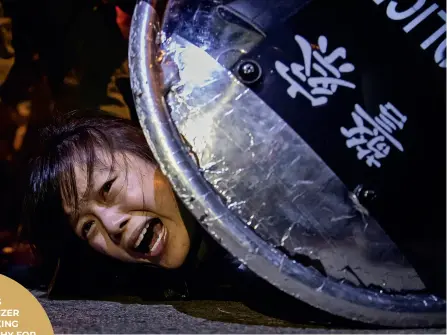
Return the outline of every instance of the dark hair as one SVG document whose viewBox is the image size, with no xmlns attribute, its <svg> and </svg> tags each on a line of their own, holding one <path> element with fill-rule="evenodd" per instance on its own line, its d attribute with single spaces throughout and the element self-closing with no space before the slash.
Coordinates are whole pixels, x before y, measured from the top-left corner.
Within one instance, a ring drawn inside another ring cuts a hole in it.
<svg viewBox="0 0 447 335">
<path fill-rule="evenodd" d="M 63 211 L 62 200 L 67 201 L 76 209 L 78 205 L 78 197 L 74 170 L 74 166 L 79 163 L 86 164 L 87 170 L 87 190 L 91 187 L 94 168 L 98 163 L 97 150 L 102 149 L 110 153 L 113 159 L 115 153 L 119 152 L 132 154 L 148 161 L 155 162 L 140 127 L 129 120 L 120 118 L 98 111 L 78 111 L 56 118 L 52 124 L 45 127 L 39 133 L 39 141 L 35 146 L 33 155 L 29 162 L 28 185 L 24 203 L 24 220 L 23 231 L 24 235 L 34 248 L 39 259 L 41 259 L 43 268 L 54 269 L 61 255 L 70 251 L 76 243 L 80 244 L 68 224 L 68 217 Z"/>
</svg>

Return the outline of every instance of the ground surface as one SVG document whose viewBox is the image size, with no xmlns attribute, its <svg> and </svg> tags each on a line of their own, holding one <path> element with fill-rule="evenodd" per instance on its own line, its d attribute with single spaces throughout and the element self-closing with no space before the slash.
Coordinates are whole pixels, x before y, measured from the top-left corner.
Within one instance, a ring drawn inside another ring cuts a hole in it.
<svg viewBox="0 0 447 335">
<path fill-rule="evenodd" d="M 329 324 L 324 325 L 312 320 L 312 315 L 305 313 L 306 317 L 297 322 L 286 321 L 257 312 L 240 302 L 228 301 L 189 301 L 171 302 L 166 304 L 137 302 L 132 299 L 116 301 L 66 300 L 48 300 L 43 293 L 33 292 L 46 311 L 56 334 L 79 334 L 86 333 L 90 334 L 113 333 L 141 334 L 158 333 L 328 333 L 403 333 L 446 334 L 446 329 L 381 329 L 367 328 L 363 329 L 342 327 L 334 327 Z M 301 311 L 296 311 L 298 316 Z"/>
</svg>

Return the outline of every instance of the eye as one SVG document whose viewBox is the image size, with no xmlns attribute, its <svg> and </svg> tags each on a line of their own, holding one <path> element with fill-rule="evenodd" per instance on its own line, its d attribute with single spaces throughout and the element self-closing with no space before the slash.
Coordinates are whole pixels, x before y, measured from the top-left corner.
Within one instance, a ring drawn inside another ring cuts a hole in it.
<svg viewBox="0 0 447 335">
<path fill-rule="evenodd" d="M 93 227 L 94 223 L 94 221 L 88 221 L 84 223 L 81 230 L 81 234 L 84 239 L 87 239 L 88 234 L 92 227 Z"/>
<path fill-rule="evenodd" d="M 104 184 L 101 189 L 101 192 L 104 197 L 107 193 L 109 193 L 116 178 L 114 178 L 104 183 Z"/>
</svg>

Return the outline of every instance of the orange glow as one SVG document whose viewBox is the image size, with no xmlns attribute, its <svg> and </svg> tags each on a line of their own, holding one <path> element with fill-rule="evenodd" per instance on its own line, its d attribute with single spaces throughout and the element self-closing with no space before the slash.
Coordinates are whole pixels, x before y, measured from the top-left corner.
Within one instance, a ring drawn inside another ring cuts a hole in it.
<svg viewBox="0 0 447 335">
<path fill-rule="evenodd" d="M 6 254 L 10 254 L 13 253 L 14 249 L 11 247 L 5 247 L 2 249 L 2 253 Z"/>
</svg>

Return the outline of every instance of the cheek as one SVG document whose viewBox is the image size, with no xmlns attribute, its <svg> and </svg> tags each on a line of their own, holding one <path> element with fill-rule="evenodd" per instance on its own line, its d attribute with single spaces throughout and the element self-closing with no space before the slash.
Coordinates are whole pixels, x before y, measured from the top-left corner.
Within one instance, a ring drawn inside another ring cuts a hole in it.
<svg viewBox="0 0 447 335">
<path fill-rule="evenodd" d="M 98 233 L 89 243 L 92 248 L 96 251 L 105 255 L 121 261 L 128 262 L 132 260 L 127 254 L 110 240 L 100 233 Z"/>
<path fill-rule="evenodd" d="M 97 233 L 89 243 L 93 249 L 94 249 L 99 252 L 104 254 L 109 255 L 110 250 L 109 250 L 106 239 L 105 238 L 101 233 Z"/>
<path fill-rule="evenodd" d="M 160 171 L 156 170 L 153 186 L 155 195 L 154 197 L 155 207 L 157 211 L 164 216 L 176 221 L 178 220 L 179 212 L 176 200 L 172 189 L 166 177 L 162 175 Z"/>
<path fill-rule="evenodd" d="M 109 238 L 101 233 L 97 233 L 89 242 L 89 244 L 94 250 L 107 256 L 124 262 L 135 262 L 135 260 L 122 249 L 111 241 Z"/>
<path fill-rule="evenodd" d="M 154 201 L 153 196 L 148 188 L 140 184 L 135 186 L 129 185 L 127 192 L 119 200 L 120 205 L 124 207 L 124 206 L 128 207 L 126 209 L 130 211 L 142 210 L 149 211 L 153 210 L 154 206 Z"/>
<path fill-rule="evenodd" d="M 153 177 L 142 174 L 136 174 L 128 177 L 126 188 L 126 192 L 122 192 L 123 198 L 121 203 L 126 203 L 133 207 L 132 210 L 139 209 L 145 209 L 149 210 L 153 209 L 155 205 L 154 196 L 154 192 Z"/>
</svg>

